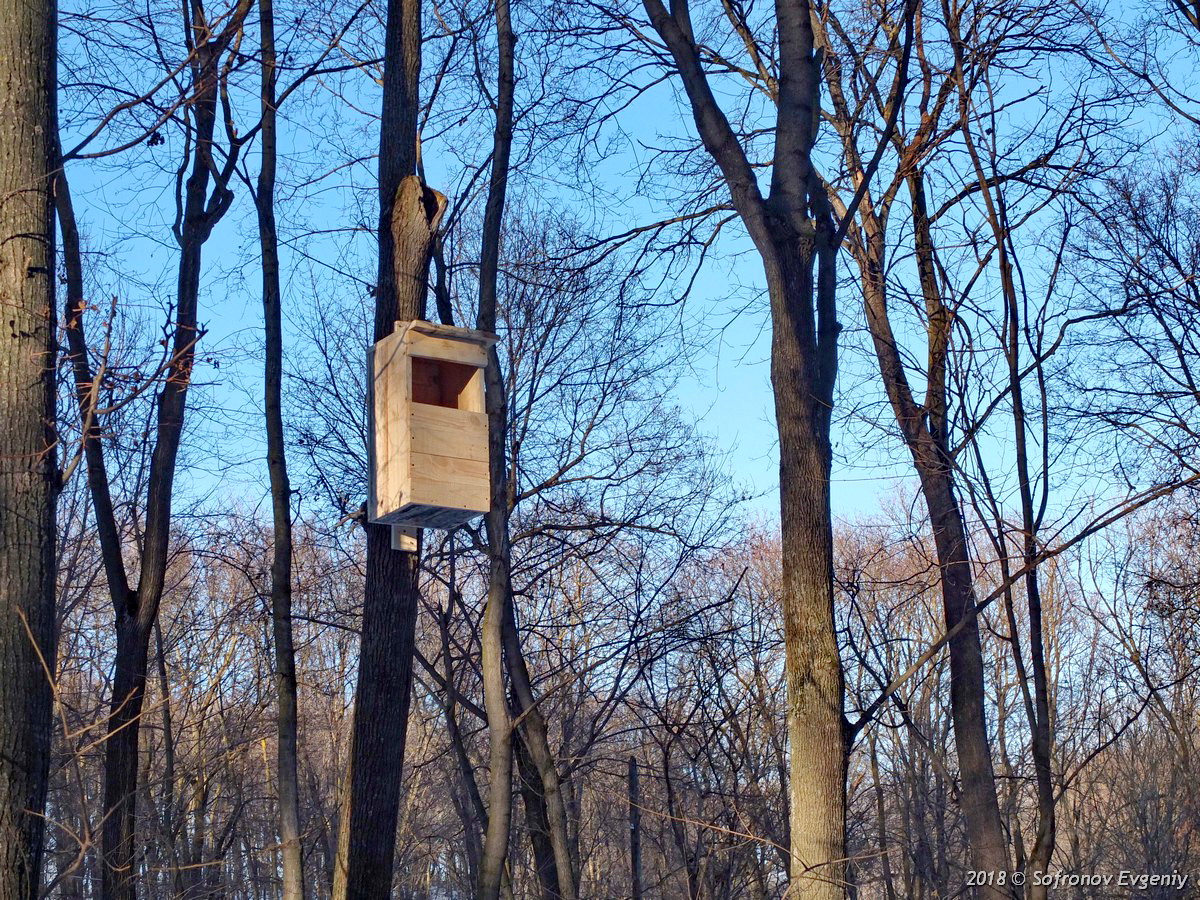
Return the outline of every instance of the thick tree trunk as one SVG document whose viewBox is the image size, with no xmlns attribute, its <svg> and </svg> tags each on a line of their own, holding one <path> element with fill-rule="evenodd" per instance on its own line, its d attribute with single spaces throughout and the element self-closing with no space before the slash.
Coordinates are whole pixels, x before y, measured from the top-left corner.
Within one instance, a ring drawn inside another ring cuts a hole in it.
<svg viewBox="0 0 1200 900">
<path fill-rule="evenodd" d="M 298 773 L 298 699 L 292 624 L 292 561 L 291 490 L 286 458 L 282 402 L 282 329 L 279 249 L 274 207 L 276 166 L 276 70 L 273 7 L 272 0 L 259 0 L 262 61 L 261 117 L 261 163 L 256 196 L 262 263 L 265 345 L 264 362 L 264 399 L 268 468 L 272 501 L 273 549 L 270 584 L 277 704 L 277 785 L 284 900 L 302 900 L 304 895 Z"/>
<path fill-rule="evenodd" d="M 412 653 L 417 605 L 418 554 L 392 551 L 389 526 L 368 525 L 366 529 L 368 562 L 362 626 L 362 646 L 354 719 L 347 805 L 344 810 L 334 884 L 334 897 L 355 900 L 390 898 L 401 778 L 411 686 Z"/>
<path fill-rule="evenodd" d="M 951 712 L 961 781 L 960 801 L 972 854 L 972 864 L 976 869 L 999 872 L 1009 870 L 1009 860 L 996 793 L 996 785 L 986 722 L 986 685 L 973 582 L 964 521 L 952 489 L 952 477 L 947 467 L 922 460 L 919 474 L 932 525 L 941 575 L 944 614 L 946 629 L 962 628 L 949 643 Z M 1011 897 L 1010 889 L 989 886 L 980 888 L 981 896 Z"/>
<path fill-rule="evenodd" d="M 383 900 L 390 897 L 410 695 L 418 595 L 419 553 L 392 550 L 389 526 L 366 523 L 366 569 L 360 659 L 347 790 L 334 875 L 334 896 L 340 900 Z M 421 0 L 388 0 L 379 155 L 379 264 L 374 329 L 376 342 L 391 333 L 397 320 L 424 319 L 427 274 L 433 240 L 446 199 L 424 185 L 416 175 L 421 49 Z"/>
<path fill-rule="evenodd" d="M 419 602 L 418 583 L 420 553 L 392 550 L 390 526 L 366 523 L 367 558 L 359 670 L 345 812 L 341 826 L 334 892 L 336 898 L 383 898 L 390 897 L 402 772 L 411 689 L 415 628 Z M 423 185 L 416 175 L 403 176 L 384 209 L 390 224 L 380 236 L 381 262 L 375 325 L 376 340 L 391 332 L 397 320 L 423 319 L 426 279 L 433 237 L 445 205 L 445 197 Z M 382 160 L 391 150 L 399 151 L 395 135 L 385 128 L 381 170 L 381 186 L 390 167 Z M 407 16 L 417 16 L 412 0 L 403 0 Z M 419 21 L 405 20 L 404 32 L 419 28 Z M 385 117 L 388 106 L 388 91 L 385 85 Z M 385 278 L 385 260 L 392 273 Z"/>
<path fill-rule="evenodd" d="M 514 749 L 520 781 L 520 790 L 524 806 L 526 827 L 530 837 L 536 874 L 543 900 L 557 900 L 560 896 L 558 882 L 557 866 L 551 841 L 545 801 L 539 773 L 522 740 L 514 741 Z"/>
<path fill-rule="evenodd" d="M 770 193 L 764 198 L 754 168 L 708 83 L 686 0 L 672 0 L 669 9 L 659 0 L 642 0 L 652 25 L 664 41 L 685 89 L 702 143 L 721 171 L 734 206 L 762 258 L 771 305 L 772 329 L 772 380 L 780 445 L 780 490 L 783 566 L 783 613 L 790 749 L 790 897 L 837 900 L 845 895 L 845 799 L 848 733 L 842 708 L 844 687 L 833 614 L 832 535 L 829 480 L 831 465 L 830 425 L 837 360 L 836 286 L 834 224 L 825 189 L 811 161 L 819 119 L 821 69 L 812 27 L 813 4 L 777 1 L 778 55 L 777 115 Z"/>
<path fill-rule="evenodd" d="M 783 562 L 783 609 L 790 754 L 791 814 L 791 896 L 835 900 L 845 893 L 845 805 L 847 754 L 843 708 L 843 678 L 836 640 L 832 596 L 833 558 L 829 484 L 832 457 L 829 433 L 830 407 L 814 394 L 809 361 L 797 340 L 797 306 L 812 303 L 811 263 L 793 259 L 794 271 L 771 285 L 773 321 L 772 376 L 780 441 L 780 479 Z"/>
<path fill-rule="evenodd" d="M 55 446 L 55 372 L 54 257 L 51 181 L 55 166 L 55 49 L 56 5 L 52 2 L 9 3 L 0 19 L 0 188 L 0 452 L 0 900 L 33 900 L 39 893 L 52 718 L 52 674 L 55 663 L 55 505 L 59 479 Z"/>
</svg>

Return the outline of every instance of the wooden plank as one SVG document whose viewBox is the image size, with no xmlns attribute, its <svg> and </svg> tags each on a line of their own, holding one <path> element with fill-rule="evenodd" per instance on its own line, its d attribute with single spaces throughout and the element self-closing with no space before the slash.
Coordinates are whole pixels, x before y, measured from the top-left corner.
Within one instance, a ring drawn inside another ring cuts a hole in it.
<svg viewBox="0 0 1200 900">
<path fill-rule="evenodd" d="M 410 355 L 457 362 L 481 368 L 486 366 L 487 358 L 486 347 L 473 342 L 434 337 L 411 331 L 404 336 Z"/>
<path fill-rule="evenodd" d="M 384 337 L 374 345 L 375 357 L 380 368 L 389 368 L 393 365 L 398 364 L 399 359 L 405 355 L 405 343 L 402 334 L 394 333 Z"/>
<path fill-rule="evenodd" d="M 480 514 L 469 510 L 451 509 L 435 506 L 411 503 L 405 505 L 402 509 L 392 514 L 390 521 L 393 525 L 412 528 L 433 528 L 448 529 L 464 524 Z"/>
<path fill-rule="evenodd" d="M 419 529 L 410 526 L 393 524 L 390 528 L 391 549 L 404 552 L 415 553 L 418 549 Z"/>
<path fill-rule="evenodd" d="M 378 501 L 378 482 L 380 482 L 378 441 L 376 424 L 378 419 L 375 404 L 376 394 L 375 383 L 376 379 L 375 358 L 376 347 L 372 346 L 367 351 L 367 401 L 368 421 L 367 426 L 368 480 L 367 517 L 369 521 L 377 521 L 383 512 Z"/>
<path fill-rule="evenodd" d="M 411 492 L 406 499 L 412 502 L 454 508 L 474 510 L 481 513 L 487 510 L 490 500 L 490 482 L 487 462 L 421 453 L 413 453 L 410 457 Z"/>
<path fill-rule="evenodd" d="M 498 336 L 494 333 L 454 326 L 445 325 L 422 320 L 413 320 L 408 322 L 396 322 L 395 330 L 402 334 L 413 332 L 427 335 L 433 337 L 477 343 L 486 348 L 498 342 Z"/>
<path fill-rule="evenodd" d="M 487 461 L 475 460 L 425 453 L 411 453 L 410 468 L 415 473 L 433 480 L 446 480 L 459 479 L 465 481 L 476 481 L 487 483 L 489 476 Z"/>
<path fill-rule="evenodd" d="M 391 335 L 376 344 L 372 356 L 371 377 L 371 435 L 373 456 L 371 470 L 373 481 L 368 516 L 372 521 L 386 521 L 389 514 L 400 507 L 409 488 L 408 393 L 408 359 L 402 340 L 397 335 Z"/>
<path fill-rule="evenodd" d="M 488 426 L 486 414 L 482 413 L 418 404 L 413 404 L 410 415 L 410 448 L 412 453 L 433 455 L 486 462 L 488 458 Z"/>
<path fill-rule="evenodd" d="M 462 391 L 459 398 L 459 408 L 466 411 L 484 413 L 486 409 L 485 402 L 485 393 L 484 368 L 478 368 L 467 385 Z M 486 417 L 485 419 L 485 432 L 486 430 Z"/>
</svg>

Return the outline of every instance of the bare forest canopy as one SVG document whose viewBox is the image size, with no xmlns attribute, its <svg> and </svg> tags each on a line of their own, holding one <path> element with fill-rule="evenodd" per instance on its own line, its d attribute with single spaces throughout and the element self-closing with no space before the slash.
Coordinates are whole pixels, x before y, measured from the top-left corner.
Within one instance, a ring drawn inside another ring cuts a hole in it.
<svg viewBox="0 0 1200 900">
<path fill-rule="evenodd" d="M 307 898 L 685 898 L 689 900 L 1200 897 L 1200 7 L 1183 0 L 777 0 L 210 0 L 2 1 L 0 164 L 1 433 L 0 438 L 0 898 L 303 900 Z M 416 318 L 499 335 L 474 351 L 469 436 L 476 519 L 404 542 L 368 517 L 368 348 Z"/>
</svg>

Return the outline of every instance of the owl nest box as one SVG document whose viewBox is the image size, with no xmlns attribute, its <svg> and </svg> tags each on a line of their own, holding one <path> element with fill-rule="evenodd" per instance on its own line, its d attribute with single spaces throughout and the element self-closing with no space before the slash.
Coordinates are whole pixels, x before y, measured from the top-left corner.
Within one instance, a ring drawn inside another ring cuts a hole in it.
<svg viewBox="0 0 1200 900">
<path fill-rule="evenodd" d="M 374 345 L 368 354 L 370 427 L 368 519 L 375 523 L 421 528 L 448 528 L 460 525 L 486 512 L 490 504 L 488 420 L 484 403 L 484 373 L 489 349 L 498 339 L 491 333 L 418 321 L 398 322 L 394 332 Z"/>
</svg>

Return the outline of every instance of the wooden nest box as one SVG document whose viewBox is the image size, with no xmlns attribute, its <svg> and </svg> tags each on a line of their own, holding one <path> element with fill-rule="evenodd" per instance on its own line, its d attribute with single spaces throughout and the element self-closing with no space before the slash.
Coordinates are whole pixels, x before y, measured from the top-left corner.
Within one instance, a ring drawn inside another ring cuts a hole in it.
<svg viewBox="0 0 1200 900">
<path fill-rule="evenodd" d="M 369 353 L 369 449 L 370 483 L 367 515 L 371 522 L 419 528 L 451 528 L 487 512 L 490 502 L 488 421 L 484 403 L 484 371 L 489 347 L 498 339 L 491 333 L 418 321 L 397 323 L 395 332 L 375 344 Z"/>
</svg>

